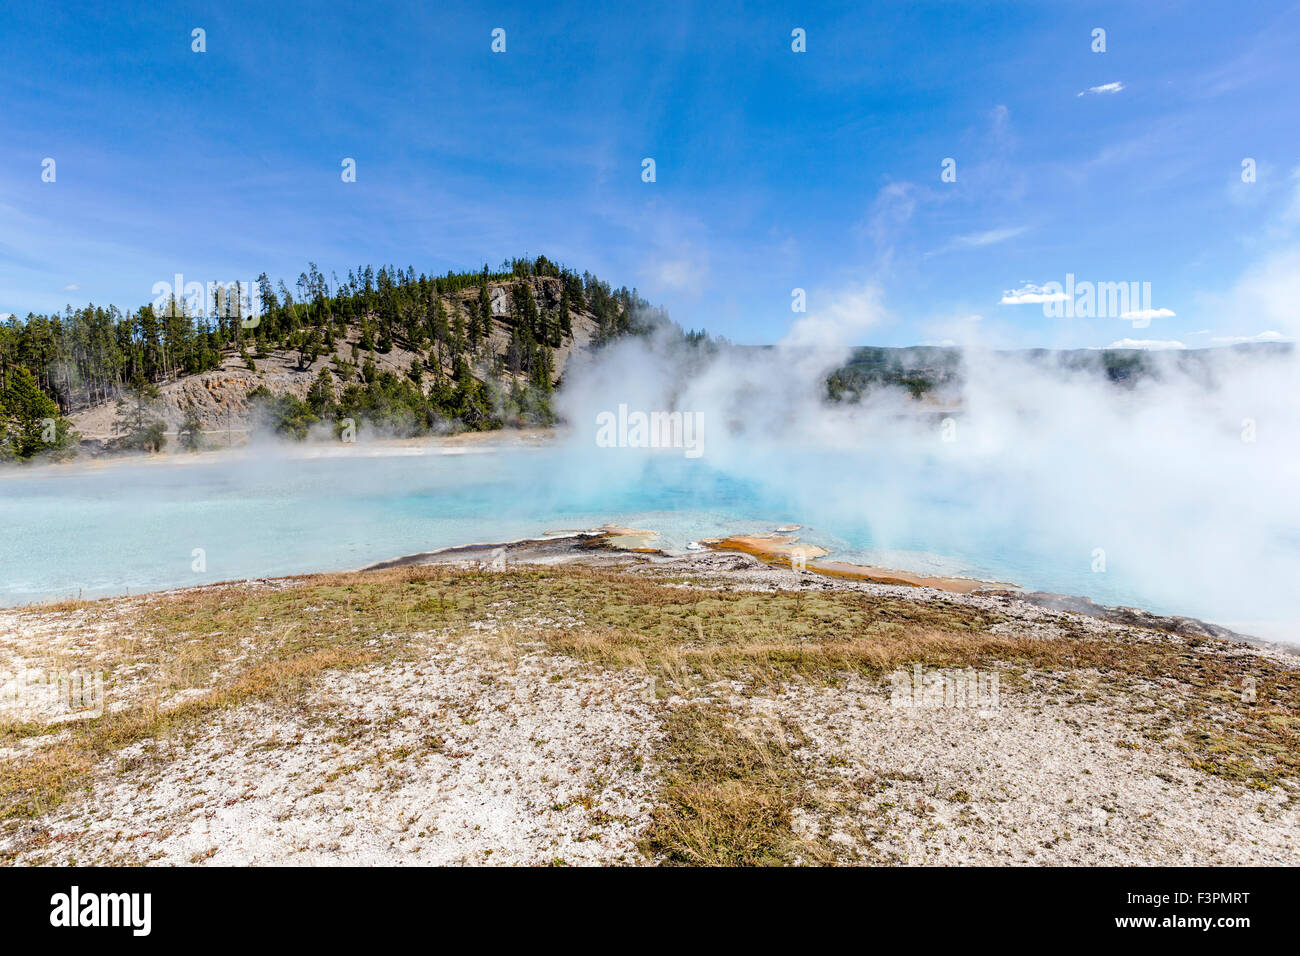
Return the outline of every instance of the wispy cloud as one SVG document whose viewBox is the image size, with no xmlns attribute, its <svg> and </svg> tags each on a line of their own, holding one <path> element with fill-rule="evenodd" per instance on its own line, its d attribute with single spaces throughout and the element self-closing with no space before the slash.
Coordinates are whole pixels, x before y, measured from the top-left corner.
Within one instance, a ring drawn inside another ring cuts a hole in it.
<svg viewBox="0 0 1300 956">
<path fill-rule="evenodd" d="M 682 292 L 692 295 L 700 295 L 707 283 L 708 267 L 697 259 L 683 258 L 659 261 L 652 267 L 652 274 L 663 289 L 676 292 Z"/>
<path fill-rule="evenodd" d="M 1257 342 L 1281 342 L 1288 341 L 1287 337 L 1277 331 L 1269 330 L 1250 336 L 1227 336 L 1211 337 L 1210 342 L 1217 344 L 1237 344 Z"/>
<path fill-rule="evenodd" d="M 1091 87 L 1077 94 L 1080 97 L 1091 94 L 1113 94 L 1124 90 L 1125 86 L 1123 82 L 1119 81 Z"/>
<path fill-rule="evenodd" d="M 1005 290 L 999 304 L 1009 305 L 1038 304 L 1061 301 L 1065 301 L 1068 297 L 1063 291 L 1048 291 L 1046 287 L 1026 282 L 1020 290 Z"/>
<path fill-rule="evenodd" d="M 917 207 L 919 189 L 915 184 L 908 182 L 892 182 L 881 188 L 874 199 L 865 222 L 859 228 L 872 238 L 881 250 L 889 248 L 903 227 L 910 221 Z"/>
<path fill-rule="evenodd" d="M 998 244 L 1013 238 L 1027 231 L 1029 226 L 1016 226 L 999 228 L 957 236 L 937 249 L 925 254 L 927 257 L 955 250 L 972 249 L 981 248 Z"/>
<path fill-rule="evenodd" d="M 957 237 L 952 244 L 962 247 L 981 247 L 1000 243 L 1019 235 L 1028 230 L 1027 226 L 1001 228 Z"/>
<path fill-rule="evenodd" d="M 1119 317 L 1121 320 L 1141 322 L 1145 324 L 1150 322 L 1152 318 L 1168 318 L 1175 317 L 1176 313 L 1172 310 L 1165 308 L 1153 309 L 1130 310 L 1122 312 Z"/>
</svg>

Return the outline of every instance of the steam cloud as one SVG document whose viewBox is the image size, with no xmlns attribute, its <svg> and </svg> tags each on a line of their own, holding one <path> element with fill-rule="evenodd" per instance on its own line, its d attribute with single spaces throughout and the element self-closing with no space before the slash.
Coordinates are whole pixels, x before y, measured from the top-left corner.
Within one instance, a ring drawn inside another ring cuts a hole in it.
<svg viewBox="0 0 1300 956">
<path fill-rule="evenodd" d="M 1072 370 L 1019 353 L 991 351 L 970 337 L 962 353 L 964 385 L 947 404 L 925 405 L 900 390 L 875 390 L 860 404 L 833 405 L 824 400 L 824 376 L 848 359 L 849 348 L 882 315 L 879 294 L 866 286 L 821 315 L 800 320 L 781 344 L 771 348 L 724 347 L 711 357 L 681 345 L 672 335 L 624 341 L 569 369 L 558 407 L 574 428 L 571 451 L 593 456 L 583 481 L 634 482 L 649 458 L 589 451 L 596 414 L 623 401 L 636 408 L 694 411 L 708 423 L 704 465 L 761 487 L 765 499 L 789 502 L 789 519 L 814 526 L 865 529 L 876 550 L 917 549 L 963 556 L 978 566 L 981 555 L 999 551 L 1025 579 L 1074 581 L 1075 593 L 1113 594 L 1092 571 L 1097 548 L 1105 552 L 1106 574 L 1125 582 L 1120 592 L 1138 604 L 1176 613 L 1194 614 L 1273 639 L 1300 642 L 1300 615 L 1294 583 L 1300 576 L 1300 453 L 1300 411 L 1295 350 L 1266 355 L 1218 348 L 1204 366 L 1178 360 L 1187 353 L 1144 353 L 1155 374 L 1125 387 L 1094 371 Z M 943 441 L 942 417 L 955 440 Z M 1054 577 L 1045 568 L 1070 569 Z"/>
</svg>

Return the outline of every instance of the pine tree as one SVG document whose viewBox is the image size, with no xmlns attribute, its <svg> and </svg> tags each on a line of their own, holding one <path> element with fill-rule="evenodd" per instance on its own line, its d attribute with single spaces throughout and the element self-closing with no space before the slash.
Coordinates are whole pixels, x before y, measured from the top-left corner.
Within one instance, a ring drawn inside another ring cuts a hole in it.
<svg viewBox="0 0 1300 956">
<path fill-rule="evenodd" d="M 476 321 L 474 316 L 471 313 L 467 328 L 470 349 L 477 353 L 480 344 L 482 327 L 480 322 Z"/>
<path fill-rule="evenodd" d="M 477 303 L 478 320 L 481 324 L 482 335 L 485 340 L 490 342 L 493 328 L 493 319 L 488 284 L 488 273 L 485 265 L 480 282 Z"/>
<path fill-rule="evenodd" d="M 0 457 L 29 458 L 40 453 L 66 448 L 73 439 L 69 421 L 60 415 L 57 404 L 41 391 L 32 373 L 26 367 L 18 366 L 5 375 L 5 388 L 0 393 Z"/>
<path fill-rule="evenodd" d="M 558 323 L 561 336 L 568 337 L 572 336 L 572 327 L 570 311 L 570 297 L 567 285 L 562 292 L 559 308 Z"/>
<path fill-rule="evenodd" d="M 114 431 L 118 436 L 113 442 L 114 447 L 130 450 L 160 451 L 166 443 L 166 423 L 156 415 L 155 405 L 159 397 L 158 389 L 144 378 L 143 373 L 137 373 L 130 385 L 129 396 L 118 400 Z"/>
<path fill-rule="evenodd" d="M 192 402 L 187 406 L 183 420 L 178 430 L 177 439 L 182 448 L 190 452 L 197 452 L 202 446 L 202 424 L 196 408 Z"/>
<path fill-rule="evenodd" d="M 541 345 L 537 351 L 532 374 L 530 378 L 530 383 L 534 389 L 549 396 L 552 390 L 553 358 L 551 349 L 545 345 Z"/>
</svg>

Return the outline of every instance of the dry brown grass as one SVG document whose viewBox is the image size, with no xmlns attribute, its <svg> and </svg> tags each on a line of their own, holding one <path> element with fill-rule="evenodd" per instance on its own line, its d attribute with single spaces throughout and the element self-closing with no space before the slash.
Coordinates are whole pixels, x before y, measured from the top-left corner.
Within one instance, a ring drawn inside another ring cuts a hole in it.
<svg viewBox="0 0 1300 956">
<path fill-rule="evenodd" d="M 0 724 L 0 746 L 27 739 L 31 755 L 0 763 L 0 819 L 39 816 L 91 780 L 92 771 L 123 747 L 197 726 L 217 710 L 255 699 L 295 700 L 322 671 L 402 656 L 415 635 L 442 637 L 492 633 L 503 655 L 543 649 L 612 668 L 630 668 L 653 676 L 662 696 L 674 695 L 690 703 L 666 707 L 662 794 L 644 843 L 648 853 L 670 863 L 755 864 L 817 859 L 824 849 L 794 836 L 790 813 L 811 797 L 790 753 L 801 745 L 787 727 L 754 725 L 712 701 L 707 687 L 718 679 L 738 682 L 743 692 L 762 693 L 794 679 L 834 683 L 848 673 L 877 676 L 918 663 L 928 668 L 997 668 L 1010 695 L 1036 674 L 1086 671 L 1120 692 L 1155 685 L 1176 704 L 1158 706 L 1157 732 L 1194 767 L 1256 788 L 1293 787 L 1300 776 L 1300 677 L 1296 670 L 1220 643 L 1116 627 L 1101 635 L 1062 618 L 1063 635 L 1049 638 L 1017 636 L 991 631 L 1005 616 L 950 600 L 917 601 L 845 590 L 766 592 L 673 586 L 638 574 L 568 565 L 563 568 L 518 568 L 500 573 L 427 566 L 319 576 L 267 584 L 216 586 L 122 602 L 73 602 L 30 610 L 34 616 L 116 606 L 131 626 L 109 643 L 109 673 L 145 674 L 150 692 L 118 711 L 68 727 L 44 742 L 49 729 L 33 724 Z M 1244 703 L 1239 691 L 1246 676 L 1256 680 L 1258 702 Z M 171 707 L 172 694 L 198 688 L 202 694 Z"/>
<path fill-rule="evenodd" d="M 666 761 L 663 790 L 644 841 L 646 853 L 666 864 L 724 866 L 782 865 L 827 855 L 825 849 L 795 837 L 791 823 L 792 808 L 811 799 L 791 751 L 803 743 L 796 730 L 779 722 L 742 722 L 740 716 L 720 705 L 695 705 L 673 709 L 666 718 L 664 750 Z"/>
</svg>

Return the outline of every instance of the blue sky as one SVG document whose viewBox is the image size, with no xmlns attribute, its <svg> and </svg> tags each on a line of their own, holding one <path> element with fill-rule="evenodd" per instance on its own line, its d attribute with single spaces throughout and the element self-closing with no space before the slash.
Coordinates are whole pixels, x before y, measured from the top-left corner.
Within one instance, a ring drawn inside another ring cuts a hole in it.
<svg viewBox="0 0 1300 956">
<path fill-rule="evenodd" d="M 791 289 L 806 289 L 809 313 L 853 307 L 867 289 L 881 313 L 855 340 L 879 345 L 943 341 L 973 334 L 996 346 L 1098 346 L 1125 339 L 1197 345 L 1276 330 L 1290 318 L 1286 295 L 1300 233 L 1299 5 L 1282 3 L 959 3 L 796 4 L 563 4 L 540 16 L 531 4 L 10 4 L 0 16 L 0 314 L 58 310 L 67 304 L 146 304 L 156 281 L 296 277 L 311 259 L 328 275 L 370 261 L 435 273 L 539 253 L 637 289 L 681 322 L 748 343 L 778 341 L 792 326 Z M 1006 293 L 1065 279 L 1068 272 L 1085 281 L 1150 281 L 1152 308 L 1169 310 L 1142 329 L 1120 318 L 1047 318 L 1040 306 L 999 304 Z M 357 182 L 340 180 L 342 158 L 356 158 Z M 206 30 L 206 53 L 191 52 L 191 29 Z M 491 30 L 506 29 L 506 53 L 491 52 Z M 642 158 L 655 158 L 657 182 L 642 182 Z M 791 51 L 793 28 L 806 30 L 807 53 Z M 956 159 L 957 182 L 941 182 L 941 162 Z M 1095 27 L 1106 29 L 1106 53 L 1091 51 Z M 1256 160 L 1256 182 L 1242 183 L 1241 162 Z M 56 182 L 41 182 L 44 158 L 56 160 Z"/>
</svg>

